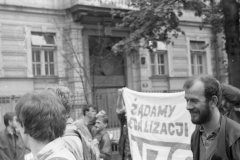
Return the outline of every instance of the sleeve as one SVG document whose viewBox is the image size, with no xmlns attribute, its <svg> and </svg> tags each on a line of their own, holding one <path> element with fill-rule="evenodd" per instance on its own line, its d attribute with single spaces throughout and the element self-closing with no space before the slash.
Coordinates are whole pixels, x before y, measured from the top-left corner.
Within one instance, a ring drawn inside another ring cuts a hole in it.
<svg viewBox="0 0 240 160">
<path fill-rule="evenodd" d="M 0 159 L 3 160 L 10 160 L 10 159 L 4 152 L 0 147 Z"/>
<path fill-rule="evenodd" d="M 0 132 L 0 160 L 11 160 L 11 159 L 7 153 L 10 153 L 7 151 L 8 145 L 7 147 L 6 143 L 4 143 L 4 139 L 6 139 L 6 137 L 5 137 L 3 132 Z"/>
<path fill-rule="evenodd" d="M 105 134 L 102 139 L 103 145 L 102 144 L 102 149 L 100 151 L 100 158 L 103 158 L 105 160 L 110 160 L 111 158 L 111 143 L 110 138 L 108 134 Z"/>
<path fill-rule="evenodd" d="M 230 159 L 235 160 L 240 160 L 240 138 L 231 146 L 230 151 L 230 156 L 232 157 L 229 157 Z"/>
</svg>

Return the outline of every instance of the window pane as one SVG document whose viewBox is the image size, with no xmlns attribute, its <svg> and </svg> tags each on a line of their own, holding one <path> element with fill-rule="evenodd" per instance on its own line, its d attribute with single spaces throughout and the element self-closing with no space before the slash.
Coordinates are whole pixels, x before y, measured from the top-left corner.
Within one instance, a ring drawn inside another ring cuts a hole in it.
<svg viewBox="0 0 240 160">
<path fill-rule="evenodd" d="M 158 74 L 161 75 L 165 74 L 165 70 L 163 69 L 165 69 L 164 65 L 159 65 L 158 68 Z"/>
<path fill-rule="evenodd" d="M 34 50 L 33 53 L 32 58 L 33 62 L 40 62 L 40 51 L 38 50 Z"/>
<path fill-rule="evenodd" d="M 53 51 L 44 51 L 45 58 L 45 62 L 54 62 L 54 55 Z"/>
<path fill-rule="evenodd" d="M 152 75 L 156 75 L 155 65 L 151 65 L 151 67 Z"/>
<path fill-rule="evenodd" d="M 37 76 L 35 75 L 41 75 L 41 64 L 33 64 L 33 75 Z"/>
<path fill-rule="evenodd" d="M 41 65 L 40 64 L 36 64 L 36 75 L 41 75 Z"/>
<path fill-rule="evenodd" d="M 161 75 L 161 66 L 158 66 L 158 75 Z"/>
<path fill-rule="evenodd" d="M 161 55 L 159 53 L 157 56 L 158 61 L 157 59 L 157 63 L 160 64 L 161 64 Z"/>
<path fill-rule="evenodd" d="M 193 68 L 191 68 L 192 70 L 192 75 L 195 75 L 194 69 L 194 65 L 190 66 Z"/>
<path fill-rule="evenodd" d="M 46 34 L 45 32 L 44 37 L 44 38 L 46 42 L 46 44 L 55 44 L 54 37 L 54 35 L 52 34 Z"/>
<path fill-rule="evenodd" d="M 164 64 L 164 55 L 162 53 L 160 56 L 160 64 Z"/>
<path fill-rule="evenodd" d="M 198 73 L 201 74 L 203 73 L 203 66 L 199 66 L 198 69 Z"/>
<path fill-rule="evenodd" d="M 152 75 L 163 75 L 167 74 L 167 68 L 166 64 L 167 66 L 167 62 L 166 59 L 167 61 L 166 55 L 167 57 L 167 52 L 165 51 L 157 51 L 155 54 L 155 56 L 151 56 L 154 54 L 150 54 L 151 58 L 151 62 L 152 66 L 151 67 Z"/>
<path fill-rule="evenodd" d="M 53 51 L 49 51 L 49 60 L 50 62 L 54 62 L 54 56 Z"/>
<path fill-rule="evenodd" d="M 55 34 L 51 33 L 41 33 L 33 32 L 31 36 L 31 39 L 32 45 L 38 46 L 55 45 L 55 39 L 54 41 Z"/>
<path fill-rule="evenodd" d="M 44 56 L 45 62 L 48 62 L 48 51 L 44 51 Z"/>
<path fill-rule="evenodd" d="M 32 65 L 33 69 L 33 75 L 36 75 L 35 69 L 36 70 L 35 64 Z"/>
<path fill-rule="evenodd" d="M 50 75 L 54 75 L 54 64 L 50 64 Z"/>
<path fill-rule="evenodd" d="M 194 65 L 194 55 L 191 55 L 191 64 Z"/>
<path fill-rule="evenodd" d="M 204 41 L 190 41 L 190 46 L 191 50 L 204 50 L 205 48 L 204 49 L 205 43 Z"/>
<path fill-rule="evenodd" d="M 197 64 L 202 64 L 202 55 L 198 55 L 197 58 Z"/>
<path fill-rule="evenodd" d="M 35 60 L 36 58 L 35 59 L 35 54 L 33 50 L 32 53 L 32 62 L 33 62 L 37 61 Z"/>
<path fill-rule="evenodd" d="M 165 73 L 165 68 L 162 64 L 161 69 L 161 74 L 164 75 Z"/>
<path fill-rule="evenodd" d="M 49 69 L 48 64 L 45 64 L 45 74 L 48 75 L 49 75 L 49 71 L 48 73 Z"/>
<path fill-rule="evenodd" d="M 151 64 L 154 64 L 155 62 L 155 55 L 156 54 L 152 53 L 150 55 L 151 60 Z"/>
</svg>

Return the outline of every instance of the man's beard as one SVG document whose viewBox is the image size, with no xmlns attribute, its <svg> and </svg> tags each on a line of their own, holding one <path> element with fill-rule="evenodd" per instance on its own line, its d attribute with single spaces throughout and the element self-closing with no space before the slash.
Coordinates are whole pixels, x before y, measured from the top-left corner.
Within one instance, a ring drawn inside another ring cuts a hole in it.
<svg viewBox="0 0 240 160">
<path fill-rule="evenodd" d="M 191 117 L 192 123 L 196 124 L 200 125 L 198 124 L 203 124 L 207 122 L 211 119 L 212 115 L 211 110 L 210 112 L 210 108 L 211 107 L 207 106 L 203 109 L 205 110 L 197 110 L 189 111 L 195 114 L 198 114 L 198 116 L 195 120 L 194 117 L 192 119 Z"/>
</svg>

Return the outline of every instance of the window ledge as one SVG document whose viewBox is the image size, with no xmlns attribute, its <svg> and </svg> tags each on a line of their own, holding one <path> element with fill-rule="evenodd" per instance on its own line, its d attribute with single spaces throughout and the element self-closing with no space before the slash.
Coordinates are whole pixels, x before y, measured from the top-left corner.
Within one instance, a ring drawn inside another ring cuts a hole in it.
<svg viewBox="0 0 240 160">
<path fill-rule="evenodd" d="M 50 76 L 33 76 L 34 79 L 53 79 L 58 78 L 58 76 L 54 75 Z"/>
<path fill-rule="evenodd" d="M 150 79 L 165 79 L 169 78 L 169 75 L 152 75 L 152 76 L 148 78 Z"/>
</svg>

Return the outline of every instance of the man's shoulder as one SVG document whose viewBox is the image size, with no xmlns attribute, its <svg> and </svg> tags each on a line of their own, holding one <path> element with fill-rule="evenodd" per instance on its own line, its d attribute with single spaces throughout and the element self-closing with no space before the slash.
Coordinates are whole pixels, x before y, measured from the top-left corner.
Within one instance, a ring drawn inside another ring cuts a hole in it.
<svg viewBox="0 0 240 160">
<path fill-rule="evenodd" d="M 0 135 L 4 135 L 5 134 L 5 130 L 1 130 L 0 133 Z"/>
<path fill-rule="evenodd" d="M 73 124 L 74 125 L 78 127 L 84 126 L 84 120 L 82 119 L 81 119 L 74 121 Z"/>
<path fill-rule="evenodd" d="M 7 135 L 5 130 L 1 130 L 3 131 L 0 131 L 0 139 L 6 139 Z"/>
<path fill-rule="evenodd" d="M 106 137 L 110 138 L 109 133 L 105 130 L 103 134 L 104 137 Z"/>
<path fill-rule="evenodd" d="M 102 136 L 103 140 L 108 141 L 110 141 L 110 137 L 108 132 L 107 131 L 103 131 L 105 132 L 102 132 Z"/>
<path fill-rule="evenodd" d="M 237 141 L 239 141 L 240 139 L 240 124 L 234 121 L 229 118 L 226 118 L 226 129 L 225 127 L 226 135 L 227 137 L 229 142 L 229 146 L 230 146 Z"/>
<path fill-rule="evenodd" d="M 240 137 L 240 124 L 235 121 L 231 119 L 226 117 L 226 130 L 231 132 L 232 131 L 236 132 L 237 134 L 238 132 Z"/>
</svg>

